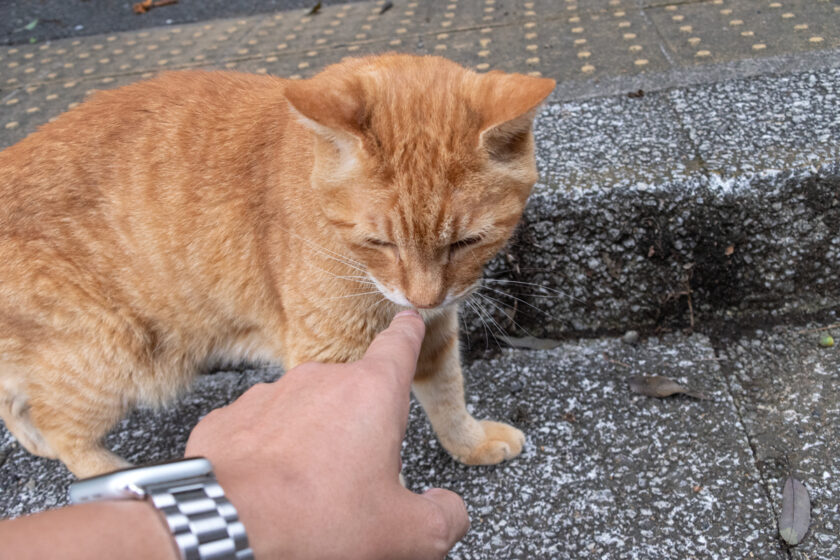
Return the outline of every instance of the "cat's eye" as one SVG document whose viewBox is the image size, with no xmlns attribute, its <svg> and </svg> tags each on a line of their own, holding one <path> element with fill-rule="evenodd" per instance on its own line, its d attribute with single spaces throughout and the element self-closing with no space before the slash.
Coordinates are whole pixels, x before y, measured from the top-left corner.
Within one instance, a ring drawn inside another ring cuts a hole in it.
<svg viewBox="0 0 840 560">
<path fill-rule="evenodd" d="M 378 247 L 393 247 L 395 244 L 389 241 L 373 238 L 368 238 L 364 241 L 368 245 Z"/>
<path fill-rule="evenodd" d="M 476 235 L 464 238 L 458 241 L 451 244 L 450 247 L 451 251 L 455 251 L 469 247 L 478 243 L 482 240 L 481 236 Z"/>
</svg>

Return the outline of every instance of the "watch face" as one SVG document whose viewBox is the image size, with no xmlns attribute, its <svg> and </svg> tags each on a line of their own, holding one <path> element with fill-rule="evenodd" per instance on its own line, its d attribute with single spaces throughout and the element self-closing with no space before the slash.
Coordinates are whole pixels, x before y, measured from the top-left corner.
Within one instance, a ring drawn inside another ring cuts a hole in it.
<svg viewBox="0 0 840 560">
<path fill-rule="evenodd" d="M 145 486 L 173 481 L 205 475 L 212 472 L 212 466 L 208 460 L 203 458 L 190 458 L 137 467 L 132 467 L 75 482 L 70 486 L 69 495 L 71 503 L 80 503 L 92 501 L 112 499 L 145 499 Z"/>
</svg>

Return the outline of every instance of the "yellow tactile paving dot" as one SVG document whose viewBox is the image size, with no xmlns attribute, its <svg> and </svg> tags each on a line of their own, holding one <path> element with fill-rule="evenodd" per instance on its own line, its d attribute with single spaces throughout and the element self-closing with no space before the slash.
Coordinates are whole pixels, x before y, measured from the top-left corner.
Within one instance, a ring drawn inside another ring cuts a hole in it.
<svg viewBox="0 0 840 560">
<path fill-rule="evenodd" d="M 720 2 L 674 3 L 669 5 L 652 7 L 646 10 L 651 19 L 658 27 L 669 48 L 681 64 L 695 64 L 733 60 L 757 56 L 770 56 L 781 53 L 794 53 L 840 46 L 840 14 L 833 11 L 832 3 L 813 0 L 792 0 L 778 1 L 756 0 L 727 0 Z"/>
<path fill-rule="evenodd" d="M 466 30 L 448 34 L 446 39 L 436 39 L 435 49 L 442 45 L 446 48 L 440 52 L 449 58 L 480 71 L 497 69 L 549 76 L 564 80 L 587 79 L 608 73 L 634 73 L 659 69 L 664 70 L 668 65 L 655 41 L 655 36 L 637 10 L 631 14 L 629 10 L 617 18 L 602 17 L 595 12 L 583 13 L 579 16 L 568 16 L 558 19 L 527 19 L 515 25 L 500 26 Z M 629 29 L 634 29 L 633 40 L 622 39 Z"/>
<path fill-rule="evenodd" d="M 470 28 L 479 25 L 494 26 L 510 24 L 516 21 L 540 18 L 555 18 L 571 14 L 577 15 L 593 13 L 605 14 L 617 10 L 639 10 L 634 0 L 582 0 L 578 2 L 569 3 L 558 0 L 451 0 L 444 2 L 427 1 L 414 11 L 426 22 L 428 27 L 445 31 Z M 575 10 L 568 10 L 571 5 Z"/>
<path fill-rule="evenodd" d="M 303 78 L 344 57 L 391 51 L 444 55 L 481 72 L 496 68 L 569 80 L 664 70 L 672 64 L 700 64 L 748 56 L 766 56 L 779 52 L 823 49 L 837 46 L 840 12 L 833 10 L 835 3 L 806 0 L 786 0 L 774 9 L 767 0 L 712 0 L 666 3 L 662 0 L 415 0 L 396 3 L 383 13 L 384 0 L 324 6 L 318 14 L 310 15 L 303 10 L 62 41 L 0 49 L 0 131 L 12 130 L 16 135 L 49 117 L 58 105 L 79 102 L 66 99 L 80 84 L 97 81 L 105 88 L 170 69 L 203 66 Z M 43 104 L 30 105 L 7 92 L 18 92 L 35 83 L 48 87 Z M 664 38 L 673 61 L 664 59 L 660 36 Z"/>
<path fill-rule="evenodd" d="M 377 41 L 395 41 L 406 42 L 406 37 L 419 33 L 425 22 L 407 7 L 417 3 L 410 2 L 399 7 L 394 7 L 382 13 L 382 5 L 369 2 L 324 6 L 316 15 L 307 16 L 305 9 L 286 13 L 282 21 L 263 20 L 248 38 L 250 53 L 257 56 L 270 54 L 287 55 L 297 53 L 306 53 L 315 49 L 319 51 L 349 44 Z M 406 16 L 405 11 L 412 12 L 411 16 Z"/>
<path fill-rule="evenodd" d="M 132 73 L 152 69 L 166 68 L 201 63 L 205 60 L 230 56 L 242 47 L 240 41 L 262 19 L 248 18 L 158 28 L 137 32 L 116 33 L 111 35 L 58 40 L 40 45 L 24 45 L 4 50 L 0 62 L 0 87 L 14 87 L 27 84 L 61 80 L 71 77 Z"/>
<path fill-rule="evenodd" d="M 316 15 L 307 15 L 304 10 L 240 20 L 220 21 L 63 41 L 0 52 L 0 89 L 17 87 L 27 83 L 65 82 L 77 78 L 131 75 L 138 77 L 160 70 L 200 65 L 284 75 L 305 76 L 340 58 L 390 50 L 442 54 L 482 71 L 498 67 L 543 74 L 552 69 L 566 77 L 586 77 L 621 65 L 624 71 L 633 72 L 658 67 L 662 61 L 650 40 L 655 35 L 647 31 L 633 0 L 595 0 L 585 3 L 560 3 L 544 0 L 457 0 L 422 2 L 418 0 L 382 12 L 383 2 L 365 2 L 325 7 Z"/>
<path fill-rule="evenodd" d="M 0 150 L 22 139 L 42 125 L 84 100 L 87 96 L 96 91 L 122 86 L 137 80 L 137 76 L 124 76 L 73 80 L 61 83 L 35 85 L 0 93 Z"/>
</svg>

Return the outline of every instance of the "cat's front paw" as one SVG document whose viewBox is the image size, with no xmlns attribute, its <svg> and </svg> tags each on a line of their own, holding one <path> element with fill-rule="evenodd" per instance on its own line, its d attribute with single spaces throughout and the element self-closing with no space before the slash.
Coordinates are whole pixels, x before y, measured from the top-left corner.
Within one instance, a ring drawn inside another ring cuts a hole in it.
<svg viewBox="0 0 840 560">
<path fill-rule="evenodd" d="M 486 420 L 477 422 L 479 426 L 483 431 L 483 439 L 470 449 L 456 455 L 456 459 L 467 465 L 487 465 L 496 464 L 515 457 L 521 453 L 525 440 L 523 432 L 507 424 Z"/>
</svg>

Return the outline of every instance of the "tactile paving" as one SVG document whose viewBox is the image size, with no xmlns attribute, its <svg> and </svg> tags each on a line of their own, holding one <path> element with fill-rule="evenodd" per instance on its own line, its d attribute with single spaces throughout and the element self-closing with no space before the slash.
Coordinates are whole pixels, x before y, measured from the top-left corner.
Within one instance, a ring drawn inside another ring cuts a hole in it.
<svg viewBox="0 0 840 560">
<path fill-rule="evenodd" d="M 0 147 L 10 145 L 83 98 L 89 90 L 117 87 L 165 70 L 200 67 L 266 73 L 302 79 L 343 58 L 392 51 L 445 56 L 478 71 L 498 69 L 552 77 L 561 81 L 594 80 L 613 76 L 660 72 L 670 69 L 823 50 L 840 47 L 840 4 L 834 0 L 691 0 L 674 3 L 660 0 L 380 0 L 325 6 L 316 15 L 303 10 L 166 27 L 0 48 Z"/>
</svg>

